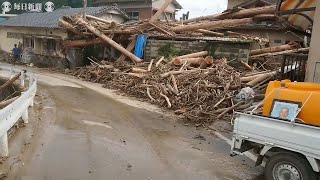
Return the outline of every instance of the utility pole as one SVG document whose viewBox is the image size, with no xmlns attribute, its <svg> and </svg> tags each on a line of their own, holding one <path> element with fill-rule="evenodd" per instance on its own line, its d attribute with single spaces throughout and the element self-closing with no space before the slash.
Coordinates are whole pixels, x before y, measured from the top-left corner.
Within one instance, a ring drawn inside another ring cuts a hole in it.
<svg viewBox="0 0 320 180">
<path fill-rule="evenodd" d="M 83 0 L 83 17 L 85 20 L 86 16 L 87 4 L 87 0 Z"/>
</svg>

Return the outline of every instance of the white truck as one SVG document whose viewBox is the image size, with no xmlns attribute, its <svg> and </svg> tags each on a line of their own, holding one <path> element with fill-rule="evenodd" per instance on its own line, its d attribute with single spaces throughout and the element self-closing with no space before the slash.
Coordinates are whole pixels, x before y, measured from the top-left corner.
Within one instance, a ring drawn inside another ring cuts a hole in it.
<svg viewBox="0 0 320 180">
<path fill-rule="evenodd" d="M 293 122 L 256 115 L 241 113 L 236 113 L 234 122 L 233 139 L 232 138 L 231 156 L 241 155 L 247 151 L 251 151 L 257 157 L 256 162 L 256 166 L 261 165 L 265 165 L 264 175 L 266 180 L 316 180 L 319 178 L 320 166 L 320 127 L 300 123 L 293 121 Z"/>
</svg>

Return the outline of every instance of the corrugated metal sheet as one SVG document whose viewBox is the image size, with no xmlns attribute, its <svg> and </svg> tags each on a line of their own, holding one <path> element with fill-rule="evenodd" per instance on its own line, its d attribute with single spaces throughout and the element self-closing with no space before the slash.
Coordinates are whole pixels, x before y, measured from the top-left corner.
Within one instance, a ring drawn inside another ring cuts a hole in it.
<svg viewBox="0 0 320 180">
<path fill-rule="evenodd" d="M 285 0 L 281 5 L 280 11 L 281 10 L 292 10 L 297 9 L 315 7 L 316 5 L 316 1 L 318 0 Z M 292 14 L 294 15 L 289 15 L 288 19 L 291 24 L 303 28 L 301 29 L 306 30 L 311 24 L 311 22 L 306 19 L 307 18 L 297 14 Z M 301 12 L 311 18 L 313 20 L 315 12 L 316 11 L 304 11 L 306 12 Z"/>
</svg>

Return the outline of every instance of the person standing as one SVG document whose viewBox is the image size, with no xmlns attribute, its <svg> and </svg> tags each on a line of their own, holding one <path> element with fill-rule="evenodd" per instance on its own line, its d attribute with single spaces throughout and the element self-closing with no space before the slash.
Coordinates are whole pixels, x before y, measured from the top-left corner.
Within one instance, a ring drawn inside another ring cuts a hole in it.
<svg viewBox="0 0 320 180">
<path fill-rule="evenodd" d="M 14 44 L 14 48 L 12 50 L 14 58 L 14 63 L 15 65 L 16 61 L 20 62 L 20 50 L 17 46 L 17 44 Z"/>
</svg>

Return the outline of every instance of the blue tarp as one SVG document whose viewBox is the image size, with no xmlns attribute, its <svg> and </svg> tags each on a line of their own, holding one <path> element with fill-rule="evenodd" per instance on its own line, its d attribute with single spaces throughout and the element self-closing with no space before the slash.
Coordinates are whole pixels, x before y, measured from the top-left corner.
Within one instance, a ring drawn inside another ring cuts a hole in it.
<svg viewBox="0 0 320 180">
<path fill-rule="evenodd" d="M 137 57 L 142 58 L 144 54 L 144 49 L 146 45 L 148 36 L 144 34 L 141 34 L 137 36 L 135 47 L 134 53 Z"/>
</svg>

